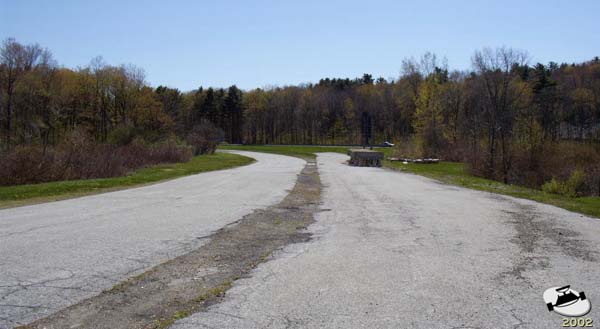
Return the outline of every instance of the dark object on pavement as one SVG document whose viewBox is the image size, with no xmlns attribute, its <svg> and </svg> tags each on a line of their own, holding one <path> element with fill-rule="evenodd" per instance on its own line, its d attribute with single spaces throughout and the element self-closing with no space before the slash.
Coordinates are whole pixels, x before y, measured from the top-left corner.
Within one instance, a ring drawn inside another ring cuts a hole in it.
<svg viewBox="0 0 600 329">
<path fill-rule="evenodd" d="M 383 159 L 383 153 L 381 152 L 365 149 L 350 149 L 347 154 L 351 157 L 349 163 L 349 164 L 353 166 L 370 167 L 381 167 L 381 162 Z"/>
</svg>

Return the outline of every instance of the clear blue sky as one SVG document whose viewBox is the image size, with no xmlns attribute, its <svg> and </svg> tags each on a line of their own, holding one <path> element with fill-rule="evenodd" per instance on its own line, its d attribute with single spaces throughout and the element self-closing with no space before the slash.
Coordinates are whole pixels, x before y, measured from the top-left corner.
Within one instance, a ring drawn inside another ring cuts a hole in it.
<svg viewBox="0 0 600 329">
<path fill-rule="evenodd" d="M 490 1 L 404 1 L 400 0 L 290 1 L 120 1 L 106 0 L 84 1 L 0 0 L 0 38 L 13 37 L 24 43 L 36 42 L 50 49 L 60 64 L 69 67 L 85 66 L 94 56 L 102 55 L 108 64 L 131 63 L 144 68 L 148 80 L 154 87 L 161 84 L 188 90 L 201 86 L 225 87 L 234 84 L 245 89 L 273 85 L 283 85 L 317 81 L 322 77 L 356 77 L 366 72 L 387 78 L 399 76 L 402 58 L 420 55 L 428 50 L 447 57 L 450 68 L 470 68 L 470 58 L 474 51 L 483 47 L 508 46 L 527 50 L 533 62 L 576 62 L 600 56 L 600 0 Z"/>
</svg>

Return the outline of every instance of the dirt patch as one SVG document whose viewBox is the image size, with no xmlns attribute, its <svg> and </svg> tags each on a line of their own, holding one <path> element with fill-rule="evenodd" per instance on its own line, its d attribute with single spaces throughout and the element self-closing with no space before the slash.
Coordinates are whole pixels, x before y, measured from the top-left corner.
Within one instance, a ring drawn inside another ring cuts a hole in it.
<svg viewBox="0 0 600 329">
<path fill-rule="evenodd" d="M 50 316 L 20 328 L 56 329 L 61 328 L 108 328 L 112 329 L 125 328 L 166 328 L 178 319 L 188 316 L 220 301 L 235 280 L 249 275 L 250 271 L 260 263 L 266 261 L 273 251 L 283 248 L 286 244 L 308 241 L 311 235 L 303 230 L 314 221 L 313 216 L 319 208 L 321 186 L 316 165 L 312 162 L 307 164 L 299 176 L 294 188 L 284 200 L 275 206 L 262 210 L 258 210 L 234 223 L 221 229 L 211 236 L 208 243 L 196 250 L 159 265 L 135 277 L 131 278 L 96 296 L 69 307 Z"/>
</svg>

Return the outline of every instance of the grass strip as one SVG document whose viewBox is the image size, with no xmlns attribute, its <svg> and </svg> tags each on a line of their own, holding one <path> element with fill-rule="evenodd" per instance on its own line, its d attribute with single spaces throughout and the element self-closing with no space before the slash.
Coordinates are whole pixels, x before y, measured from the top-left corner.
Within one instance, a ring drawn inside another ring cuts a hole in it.
<svg viewBox="0 0 600 329">
<path fill-rule="evenodd" d="M 236 167 L 253 163 L 254 159 L 236 154 L 224 153 L 214 153 L 216 154 L 196 156 L 186 163 L 165 164 L 139 169 L 125 176 L 96 179 L 61 181 L 37 184 L 9 186 L 0 187 L 0 208 L 5 208 L 58 200 L 128 188 L 199 173 Z"/>
</svg>

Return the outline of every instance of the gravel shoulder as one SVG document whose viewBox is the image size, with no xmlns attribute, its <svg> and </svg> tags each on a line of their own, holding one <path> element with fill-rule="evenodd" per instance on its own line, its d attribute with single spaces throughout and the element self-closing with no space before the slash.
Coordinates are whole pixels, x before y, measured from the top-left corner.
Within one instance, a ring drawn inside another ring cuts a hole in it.
<svg viewBox="0 0 600 329">
<path fill-rule="evenodd" d="M 306 161 L 295 158 L 277 155 L 249 152 L 234 152 L 258 159 L 256 163 L 244 167 L 189 176 L 154 185 L 75 199 L 18 208 L 0 210 L 0 328 L 9 328 L 39 319 L 98 294 L 126 279 L 139 274 L 156 265 L 195 250 L 208 242 L 207 237 L 223 227 L 258 209 L 263 209 L 282 201 L 293 187 Z"/>
<path fill-rule="evenodd" d="M 176 322 L 173 328 L 181 329 L 202 328 L 527 328 L 559 328 L 563 317 L 548 311 L 541 295 L 549 287 L 569 284 L 575 289 L 584 290 L 592 304 L 600 300 L 600 221 L 544 204 L 446 185 L 423 177 L 376 168 L 358 168 L 345 165 L 346 155 L 325 153 L 317 155 L 322 188 L 322 211 L 316 215 L 316 222 L 308 228 L 314 239 L 286 247 L 268 262 L 259 265 L 250 277 L 237 281 L 229 291 L 223 302 Z M 587 317 L 600 322 L 600 308 L 593 306 Z"/>
</svg>

